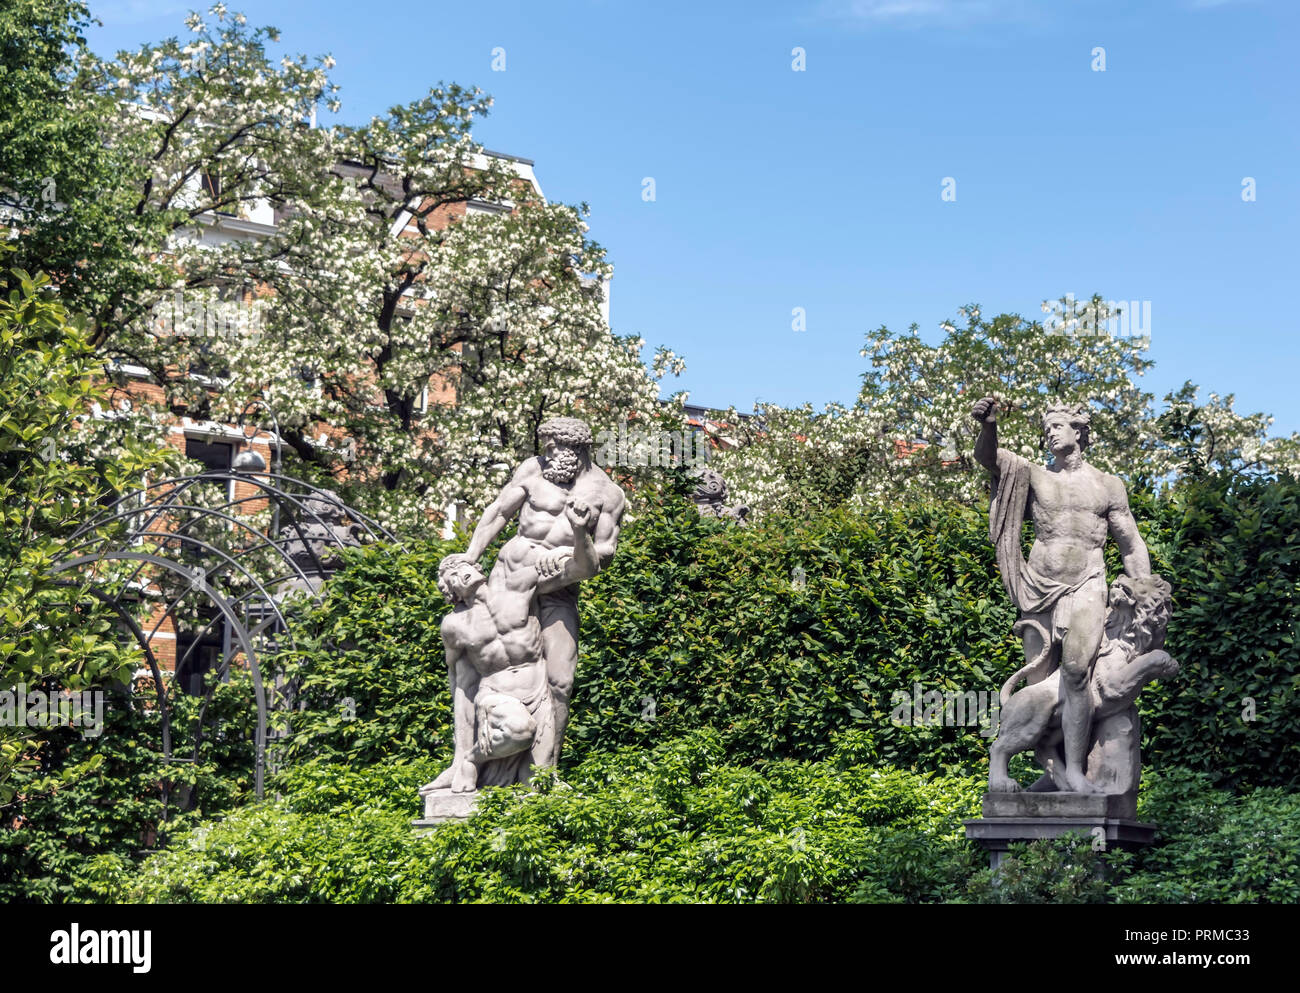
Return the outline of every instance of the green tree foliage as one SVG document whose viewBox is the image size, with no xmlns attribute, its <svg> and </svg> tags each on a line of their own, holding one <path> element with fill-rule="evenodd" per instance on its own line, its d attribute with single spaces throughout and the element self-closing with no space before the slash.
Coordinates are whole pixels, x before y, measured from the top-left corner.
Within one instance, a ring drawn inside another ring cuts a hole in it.
<svg viewBox="0 0 1300 993">
<path fill-rule="evenodd" d="M 1015 313 L 986 317 L 974 303 L 959 309 L 959 320 L 943 323 L 944 338 L 936 344 L 922 338 L 916 325 L 900 335 L 884 326 L 868 334 L 861 354 L 870 361 L 857 402 L 849 407 L 833 404 L 818 414 L 810 405 L 789 409 L 760 404 L 746 422 L 730 412 L 739 446 L 720 452 L 716 462 L 735 496 L 760 514 L 814 512 L 847 502 L 854 507 L 940 498 L 978 505 L 987 491 L 987 475 L 970 454 L 978 427 L 968 416 L 972 404 L 984 394 L 998 397 L 1000 445 L 1025 457 L 1042 461 L 1041 415 L 1049 399 L 1087 405 L 1092 412 L 1092 443 L 1087 458 L 1101 469 L 1154 488 L 1191 473 L 1229 471 L 1253 476 L 1300 468 L 1300 433 L 1287 438 L 1267 436 L 1273 419 L 1262 413 L 1240 414 L 1233 409 L 1234 397 L 1213 394 L 1202 404 L 1192 383 L 1166 395 L 1162 410 L 1140 384 L 1153 362 L 1145 356 L 1150 339 L 1108 332 L 1119 317 L 1100 296 L 1087 301 L 1058 300 L 1046 321 L 1030 321 Z"/>
<path fill-rule="evenodd" d="M 88 191 L 70 187 L 71 176 L 103 176 L 99 159 L 98 128 L 92 115 L 72 110 L 76 102 L 67 97 L 77 58 L 87 52 L 83 32 L 92 23 L 86 6 L 77 0 L 12 0 L 0 8 L 0 216 L 21 222 L 52 215 L 59 201 Z M 34 271 L 49 265 L 51 256 L 37 252 L 53 245 L 23 244 L 32 254 L 19 256 L 17 263 Z"/>
<path fill-rule="evenodd" d="M 17 72 L 15 149 L 0 153 L 0 187 L 16 204 L 10 218 L 22 264 L 50 271 L 68 308 L 87 315 L 93 343 L 106 358 L 145 369 L 162 391 L 162 401 L 137 398 L 129 417 L 144 431 L 152 419 L 179 415 L 224 421 L 272 410 L 292 474 L 323 482 L 388 526 L 424 534 L 452 502 L 482 507 L 506 481 L 510 464 L 537 451 L 536 428 L 551 416 L 580 412 L 598 428 L 659 419 L 659 379 L 683 365 L 668 349 L 657 349 L 650 369 L 642 360 L 643 339 L 614 334 L 603 315 L 603 285 L 613 268 L 589 233 L 585 207 L 546 203 L 527 168 L 484 153 L 470 133 L 492 102 L 479 91 L 447 83 L 356 126 L 316 119 L 340 110 L 331 57 L 279 56 L 277 29 L 253 26 L 220 3 L 186 18 L 184 35 L 101 59 L 79 42 L 86 9 L 60 0 L 26 0 L 0 17 L 0 37 L 30 32 L 12 51 L 15 66 L 32 59 L 38 70 Z M 28 130 L 61 135 L 46 162 Z"/>
<path fill-rule="evenodd" d="M 143 274 L 151 267 L 136 255 L 141 246 L 156 242 L 167 230 L 153 212 L 137 210 L 142 198 L 130 183 L 131 148 L 121 143 L 112 146 L 104 140 L 107 126 L 123 114 L 123 101 L 94 71 L 97 60 L 86 45 L 84 31 L 95 22 L 81 0 L 13 0 L 0 8 L 0 215 L 14 230 L 15 265 L 30 271 L 47 271 L 59 285 L 65 306 L 88 317 L 88 338 L 95 344 L 125 315 L 121 305 L 152 281 Z"/>
<path fill-rule="evenodd" d="M 122 648 L 116 636 L 114 614 L 89 597 L 87 580 L 75 581 L 53 569 L 71 534 L 108 501 L 130 489 L 147 469 L 159 463 L 158 455 L 128 438 L 118 440 L 113 458 L 88 453 L 102 438 L 101 428 L 87 416 L 88 409 L 105 395 L 91 382 L 95 364 L 82 327 L 71 323 L 45 277 L 14 270 L 0 281 L 0 483 L 3 522 L 0 526 L 0 693 L 14 694 L 22 690 L 78 692 L 122 679 L 138 661 L 138 652 Z M 0 723 L 0 804 L 13 798 L 11 774 L 16 767 L 32 767 L 41 736 L 32 727 L 14 727 L 12 718 Z"/>
</svg>

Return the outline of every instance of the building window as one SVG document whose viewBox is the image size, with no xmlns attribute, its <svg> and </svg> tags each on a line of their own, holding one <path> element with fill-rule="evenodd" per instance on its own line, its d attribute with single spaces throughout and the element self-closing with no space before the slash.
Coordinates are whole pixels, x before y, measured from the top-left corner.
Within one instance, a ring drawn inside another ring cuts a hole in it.
<svg viewBox="0 0 1300 993">
<path fill-rule="evenodd" d="M 182 634 L 177 641 L 177 664 L 175 674 L 176 684 L 182 692 L 191 695 L 202 695 L 204 691 L 204 676 L 219 667 L 223 650 L 224 623 L 218 620 L 200 640 L 192 634 Z"/>
<path fill-rule="evenodd" d="M 185 451 L 188 458 L 198 460 L 203 466 L 203 471 L 231 472 L 235 451 L 234 443 L 217 441 L 213 442 L 199 438 L 187 437 Z M 235 500 L 235 480 L 229 479 L 224 481 L 214 481 L 211 485 L 224 487 L 227 500 Z"/>
<path fill-rule="evenodd" d="M 224 442 L 209 442 L 195 438 L 187 438 L 185 451 L 187 458 L 193 459 L 202 463 L 206 471 L 229 471 L 233 465 L 234 444 Z"/>
<path fill-rule="evenodd" d="M 214 212 L 223 216 L 236 216 L 233 211 L 226 209 L 220 209 L 221 206 L 228 207 L 232 205 L 222 203 L 223 186 L 219 171 L 201 171 L 201 187 L 203 195 L 214 205 Z"/>
<path fill-rule="evenodd" d="M 219 199 L 221 192 L 221 180 L 218 172 L 204 171 L 201 174 L 201 179 L 203 192 L 214 202 Z"/>
</svg>

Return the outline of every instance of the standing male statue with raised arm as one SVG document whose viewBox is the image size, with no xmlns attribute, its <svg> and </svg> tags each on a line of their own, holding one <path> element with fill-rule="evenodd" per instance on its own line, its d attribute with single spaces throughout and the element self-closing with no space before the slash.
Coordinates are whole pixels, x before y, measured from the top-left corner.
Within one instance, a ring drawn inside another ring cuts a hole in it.
<svg viewBox="0 0 1300 993">
<path fill-rule="evenodd" d="M 614 555 L 626 501 L 623 491 L 591 460 L 592 435 L 586 422 L 572 417 L 555 417 L 542 424 L 537 432 L 544 454 L 523 461 L 495 501 L 488 506 L 475 529 L 465 559 L 476 563 L 508 522 L 518 516 L 518 532 L 499 554 L 492 571 L 504 570 L 506 583 L 513 571 L 535 569 L 542 579 L 560 574 L 575 552 L 575 532 L 564 508 L 574 499 L 589 509 L 594 519 L 590 531 L 600 570 L 608 566 Z M 578 659 L 578 636 L 577 581 L 537 594 L 536 609 L 541 628 L 542 646 L 554 712 L 553 744 L 543 765 L 557 765 L 568 719 L 570 698 Z"/>
<path fill-rule="evenodd" d="M 1089 465 L 1083 458 L 1089 443 L 1089 413 L 1086 408 L 1052 404 L 1043 414 L 1043 431 L 1052 459 L 1049 466 L 1040 466 L 997 446 L 996 399 L 986 396 L 973 405 L 972 417 L 982 424 L 973 455 L 994 475 L 989 527 L 1003 584 L 1012 600 L 1020 610 L 1029 683 L 1039 683 L 1059 668 L 1063 769 L 1048 769 L 1035 788 L 1091 793 L 1103 790 L 1086 776 L 1094 708 L 1092 676 L 1105 630 L 1108 591 L 1103 554 L 1108 532 L 1118 544 L 1126 575 L 1137 581 L 1150 578 L 1149 556 L 1130 511 L 1122 481 Z M 1036 537 L 1027 560 L 1022 554 L 1021 531 L 1026 514 L 1034 521 Z M 1017 791 L 1018 787 L 1003 770 L 991 777 L 990 791 Z"/>
</svg>

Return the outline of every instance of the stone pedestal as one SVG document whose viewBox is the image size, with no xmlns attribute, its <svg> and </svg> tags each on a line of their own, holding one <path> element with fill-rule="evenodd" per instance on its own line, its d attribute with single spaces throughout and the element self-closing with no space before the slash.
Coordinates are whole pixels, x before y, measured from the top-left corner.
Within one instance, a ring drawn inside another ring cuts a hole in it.
<svg viewBox="0 0 1300 993">
<path fill-rule="evenodd" d="M 450 820 L 466 820 L 474 811 L 478 797 L 477 792 L 453 792 L 449 789 L 439 789 L 422 794 L 424 805 L 424 816 L 411 822 L 417 827 L 429 827 Z"/>
<path fill-rule="evenodd" d="M 1011 844 L 1081 832 L 1093 838 L 1103 839 L 1107 850 L 1114 848 L 1133 850 L 1152 844 L 1156 830 L 1155 825 L 1138 821 L 1136 817 L 1136 795 L 1132 793 L 1111 795 L 1064 792 L 1032 793 L 1028 792 L 1006 793 L 985 793 L 982 805 L 983 818 L 964 820 L 967 838 L 976 841 L 990 853 L 990 867 L 997 869 Z"/>
</svg>

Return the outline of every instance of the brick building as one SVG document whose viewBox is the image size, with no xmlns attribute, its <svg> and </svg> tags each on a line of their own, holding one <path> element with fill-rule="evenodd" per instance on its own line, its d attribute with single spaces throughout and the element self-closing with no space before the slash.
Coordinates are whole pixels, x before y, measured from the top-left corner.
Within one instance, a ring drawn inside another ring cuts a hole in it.
<svg viewBox="0 0 1300 993">
<path fill-rule="evenodd" d="M 167 415 L 166 442 L 210 471 L 230 472 L 240 466 L 274 470 L 284 440 L 278 436 L 273 414 L 260 409 L 249 410 L 245 423 L 220 422 L 190 417 L 185 409 L 171 409 Z M 160 603 L 144 626 L 151 650 L 162 668 L 176 671 L 178 684 L 192 692 L 201 684 L 201 675 L 216 666 L 221 658 L 233 654 L 229 631 L 219 622 L 201 636 L 179 629 Z M 276 233 L 279 217 L 270 202 L 253 202 L 236 215 L 209 211 L 197 217 L 197 225 L 184 236 L 192 243 L 211 245 L 266 238 Z M 108 408 L 96 404 L 90 414 L 98 419 L 128 416 L 137 404 L 146 403 L 166 410 L 164 388 L 147 368 L 117 361 L 106 367 L 114 384 Z M 471 168 L 486 169 L 493 159 L 519 182 L 521 196 L 546 200 L 530 159 L 487 151 L 473 158 Z M 439 206 L 424 218 L 424 226 L 440 231 L 455 221 L 512 210 L 510 205 L 481 200 Z M 237 479 L 210 484 L 226 486 L 225 499 L 238 502 L 236 512 L 251 516 L 268 508 L 256 485 Z M 430 380 L 418 400 L 418 410 L 457 402 L 453 385 L 436 375 Z M 395 219 L 391 233 L 400 237 L 420 237 L 414 214 L 405 210 Z M 324 446 L 342 445 L 341 433 L 329 424 L 319 422 L 310 429 L 313 437 Z M 240 307 L 249 308 L 257 293 L 245 285 L 229 301 L 237 321 Z M 184 320 L 184 304 L 178 299 L 174 307 L 164 300 L 159 320 Z M 186 375 L 206 390 L 220 391 L 222 380 L 191 371 Z M 369 175 L 371 170 L 357 163 L 344 161 L 336 167 L 341 174 Z M 451 505 L 444 514 L 444 532 L 448 537 L 463 509 Z M 206 175 L 195 180 L 215 192 L 217 179 Z M 603 315 L 608 322 L 608 286 L 602 296 Z M 157 593 L 146 585 L 141 595 Z M 177 659 L 184 660 L 177 672 Z"/>
</svg>

